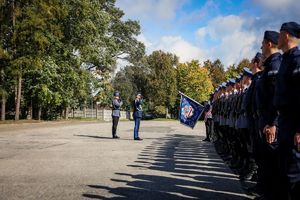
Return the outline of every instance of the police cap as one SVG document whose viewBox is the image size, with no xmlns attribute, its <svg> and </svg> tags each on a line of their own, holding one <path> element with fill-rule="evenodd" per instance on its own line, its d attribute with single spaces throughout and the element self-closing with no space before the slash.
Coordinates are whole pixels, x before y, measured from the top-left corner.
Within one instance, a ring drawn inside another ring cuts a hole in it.
<svg viewBox="0 0 300 200">
<path fill-rule="evenodd" d="M 142 96 L 141 92 L 137 92 L 136 95 L 137 96 Z"/>
<path fill-rule="evenodd" d="M 237 83 L 241 81 L 241 75 L 238 75 L 235 80 L 236 82 Z"/>
<path fill-rule="evenodd" d="M 119 97 L 120 96 L 120 92 L 119 91 L 115 91 L 113 95 L 117 97 L 118 96 Z"/>
<path fill-rule="evenodd" d="M 235 84 L 235 80 L 233 79 L 229 79 L 229 85 L 234 85 Z"/>
<path fill-rule="evenodd" d="M 221 85 L 221 86 L 223 89 L 226 88 L 226 82 L 223 82 Z"/>
<path fill-rule="evenodd" d="M 243 75 L 250 77 L 254 76 L 253 75 L 250 69 L 248 68 L 244 68 L 243 73 Z"/>
<path fill-rule="evenodd" d="M 298 23 L 294 22 L 285 22 L 287 23 L 283 23 L 281 27 L 280 31 L 285 31 L 289 33 L 290 34 L 295 37 L 300 38 L 300 25 Z"/>
<path fill-rule="evenodd" d="M 279 34 L 278 32 L 274 31 L 265 31 L 264 35 L 264 39 L 265 39 L 271 42 L 276 45 L 278 44 Z"/>
</svg>

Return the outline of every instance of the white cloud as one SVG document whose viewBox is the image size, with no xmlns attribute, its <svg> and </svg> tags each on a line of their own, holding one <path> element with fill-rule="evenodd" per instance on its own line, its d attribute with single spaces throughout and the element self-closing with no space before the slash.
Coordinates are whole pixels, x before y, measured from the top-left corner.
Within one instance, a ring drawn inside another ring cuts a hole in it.
<svg viewBox="0 0 300 200">
<path fill-rule="evenodd" d="M 298 7 L 299 9 L 299 0 L 255 0 L 254 2 L 267 9 L 267 11 L 271 10 L 276 11 L 282 11 L 286 12 L 287 9 L 292 9 L 292 10 Z"/>
<path fill-rule="evenodd" d="M 261 31 L 265 30 L 267 28 L 272 28 L 275 30 L 279 30 L 282 23 L 290 21 L 295 21 L 299 23 L 300 23 L 300 4 L 299 0 L 255 0 L 253 5 L 257 6 L 262 9 L 262 14 L 253 24 L 253 28 L 259 29 Z"/>
<path fill-rule="evenodd" d="M 143 43 L 147 49 L 148 48 L 151 47 L 153 44 L 146 38 L 144 34 L 141 34 L 137 36 L 137 40 Z"/>
<path fill-rule="evenodd" d="M 238 62 L 243 58 L 247 58 L 251 59 L 260 48 L 262 37 L 265 30 L 279 30 L 282 23 L 289 21 L 295 21 L 300 23 L 300 5 L 299 0 L 256 0 L 248 1 L 248 5 L 256 9 L 258 14 L 261 8 L 261 14 L 257 16 L 252 16 L 246 11 L 241 11 L 242 15 L 236 15 L 218 16 L 213 18 L 208 21 L 206 26 L 201 27 L 197 30 L 194 30 L 196 37 L 188 40 L 176 32 L 175 37 L 168 28 L 168 34 L 163 33 L 165 26 L 169 25 L 177 17 L 178 12 L 182 18 L 175 22 L 180 25 L 206 19 L 205 17 L 212 16 L 218 9 L 218 4 L 213 0 L 207 0 L 205 4 L 200 9 L 195 8 L 192 12 L 184 14 L 184 10 L 181 10 L 182 6 L 192 1 L 188 0 L 117 0 L 117 5 L 126 13 L 126 17 L 141 20 L 142 28 L 144 35 L 138 36 L 138 40 L 142 41 L 146 47 L 147 54 L 149 54 L 154 50 L 161 50 L 173 53 L 180 57 L 181 62 L 189 61 L 193 59 L 197 59 L 201 61 L 205 59 L 215 59 L 219 58 L 224 63 L 225 67 Z M 150 37 L 152 29 L 156 29 L 161 28 L 161 35 L 165 35 L 150 41 L 146 37 L 146 35 Z M 154 27 L 148 24 L 164 24 L 163 29 L 162 26 Z M 151 23 L 145 23 L 145 19 Z M 195 39 L 195 43 L 189 42 Z"/>
<path fill-rule="evenodd" d="M 212 12 L 217 12 L 219 8 L 218 7 L 214 0 L 207 0 L 203 6 L 199 9 L 197 9 L 193 11 L 189 11 L 183 14 L 183 15 L 180 20 L 179 18 L 179 23 L 185 24 L 186 23 L 192 23 L 196 22 L 200 20 L 203 20 L 208 14 L 212 14 Z"/>
<path fill-rule="evenodd" d="M 204 61 L 205 57 L 205 52 L 196 46 L 186 41 L 180 36 L 165 36 L 160 39 L 161 40 L 149 48 L 151 52 L 155 50 L 161 50 L 172 53 L 176 54 L 179 58 L 181 63 L 182 62 L 186 62 L 195 59 L 202 61 Z"/>
<path fill-rule="evenodd" d="M 203 40 L 208 33 L 208 32 L 206 27 L 203 27 L 199 28 L 196 32 L 196 36 L 199 38 L 197 39 Z"/>
<path fill-rule="evenodd" d="M 214 58 L 220 58 L 226 67 L 227 67 L 232 64 L 237 63 L 242 59 L 245 58 L 252 58 L 257 50 L 254 49 L 255 44 L 256 40 L 256 37 L 254 33 L 245 32 L 241 31 L 236 31 L 229 35 L 228 35 L 222 38 L 222 41 L 218 48 L 213 50 L 212 55 L 217 56 Z"/>
<path fill-rule="evenodd" d="M 257 38 L 254 32 L 249 30 L 244 30 L 244 25 L 249 22 L 240 16 L 232 15 L 226 16 L 219 16 L 213 19 L 208 22 L 207 26 L 199 28 L 196 33 L 197 37 L 203 40 L 203 38 L 207 37 L 212 40 L 217 40 L 217 43 L 213 46 L 209 48 L 207 53 L 210 59 L 215 59 L 219 58 L 225 64 L 225 68 L 232 64 L 237 63 L 244 58 L 251 58 L 255 53 L 254 47 L 257 42 Z"/>
<path fill-rule="evenodd" d="M 117 0 L 116 5 L 125 11 L 126 15 L 130 18 L 136 18 L 136 17 L 148 19 L 157 18 L 163 20 L 168 20 L 172 19 L 176 16 L 176 12 L 181 6 L 185 4 L 189 0 Z"/>
</svg>

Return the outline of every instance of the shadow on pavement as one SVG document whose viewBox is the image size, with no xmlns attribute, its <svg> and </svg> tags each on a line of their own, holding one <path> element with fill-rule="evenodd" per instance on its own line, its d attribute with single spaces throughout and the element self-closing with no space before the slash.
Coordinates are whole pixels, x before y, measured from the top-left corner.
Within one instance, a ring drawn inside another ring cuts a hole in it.
<svg viewBox="0 0 300 200">
<path fill-rule="evenodd" d="M 232 200 L 241 199 L 251 199 L 244 194 L 238 179 L 223 162 L 221 158 L 216 154 L 213 145 L 210 143 L 203 142 L 201 137 L 197 136 L 190 136 L 177 134 L 173 134 L 154 141 L 141 152 L 135 164 L 128 165 L 131 169 L 127 171 L 137 171 L 137 174 L 121 173 L 116 173 L 120 178 L 110 180 L 116 185 L 123 185 L 120 187 L 110 187 L 103 185 L 87 185 L 88 191 L 81 196 L 91 199 L 111 199 L 115 200 L 128 199 L 136 200 L 141 199 L 145 200 L 194 199 Z"/>
<path fill-rule="evenodd" d="M 75 135 L 73 136 L 84 137 L 98 139 L 102 139 L 117 140 L 133 140 L 131 139 L 121 138 L 115 139 L 111 137 L 96 136 L 94 135 Z"/>
</svg>

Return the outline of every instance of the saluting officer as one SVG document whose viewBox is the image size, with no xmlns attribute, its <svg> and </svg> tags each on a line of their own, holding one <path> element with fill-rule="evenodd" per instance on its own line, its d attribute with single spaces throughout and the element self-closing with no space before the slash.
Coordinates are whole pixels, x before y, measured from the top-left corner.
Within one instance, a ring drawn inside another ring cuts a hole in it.
<svg viewBox="0 0 300 200">
<path fill-rule="evenodd" d="M 139 131 L 140 123 L 142 116 L 142 111 L 143 113 L 142 107 L 143 101 L 141 93 L 137 93 L 135 100 L 133 102 L 133 117 L 135 122 L 134 131 L 134 140 L 142 140 L 139 136 Z"/>
<path fill-rule="evenodd" d="M 299 45 L 300 39 L 300 25 L 295 22 L 288 22 L 282 24 L 279 35 L 278 48 L 284 52 L 282 60 L 276 81 L 275 90 L 275 97 L 274 102 L 279 114 L 278 121 L 279 126 L 277 140 L 278 138 L 279 149 L 280 173 L 282 188 L 281 194 L 285 195 L 279 199 L 300 199 L 300 156 L 299 154 L 300 150 L 300 107 L 299 91 L 300 93 L 300 78 L 299 74 L 300 62 L 300 51 L 297 46 Z M 266 135 L 270 135 L 272 131 L 266 131 Z"/>
</svg>

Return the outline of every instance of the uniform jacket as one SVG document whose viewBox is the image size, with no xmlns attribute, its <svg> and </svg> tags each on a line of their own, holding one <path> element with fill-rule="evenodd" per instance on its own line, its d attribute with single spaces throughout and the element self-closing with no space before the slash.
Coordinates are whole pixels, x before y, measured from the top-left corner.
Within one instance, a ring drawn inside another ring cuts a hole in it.
<svg viewBox="0 0 300 200">
<path fill-rule="evenodd" d="M 275 53 L 273 54 L 267 58 L 264 64 L 264 69 L 261 76 L 260 77 L 257 81 L 256 86 L 256 94 L 255 98 L 257 107 L 257 112 L 260 118 L 263 118 L 265 122 L 269 125 L 275 125 L 276 123 L 277 112 L 273 102 L 274 98 L 275 88 L 275 79 L 279 69 L 281 63 L 282 57 L 280 53 Z"/>
<path fill-rule="evenodd" d="M 300 51 L 297 46 L 288 51 L 283 54 L 283 56 L 279 71 L 278 72 L 276 81 L 275 86 L 275 91 L 274 104 L 279 112 L 290 115 L 292 118 L 297 120 L 296 126 L 297 132 L 300 132 L 300 69 Z"/>
<path fill-rule="evenodd" d="M 143 113 L 142 108 L 143 100 L 141 99 L 135 99 L 133 102 L 133 117 L 136 118 L 142 118 L 142 111 Z"/>
<path fill-rule="evenodd" d="M 120 108 L 122 105 L 122 101 L 117 99 L 114 99 L 112 102 L 112 107 L 113 105 L 112 112 L 112 116 L 115 117 L 120 117 Z"/>
</svg>

